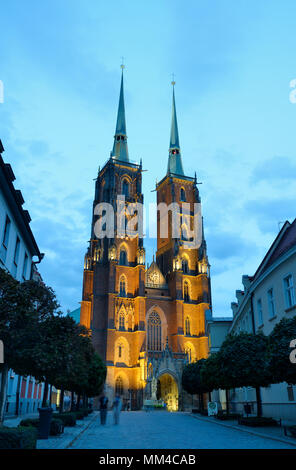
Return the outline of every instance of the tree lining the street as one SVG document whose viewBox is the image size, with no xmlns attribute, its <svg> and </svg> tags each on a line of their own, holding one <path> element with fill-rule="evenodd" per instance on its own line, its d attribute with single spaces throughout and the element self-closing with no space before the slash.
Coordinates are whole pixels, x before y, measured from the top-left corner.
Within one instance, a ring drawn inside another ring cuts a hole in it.
<svg viewBox="0 0 296 470">
<path fill-rule="evenodd" d="M 207 359 L 199 359 L 201 360 L 187 364 L 183 371 L 182 376 L 182 386 L 186 392 L 192 395 L 197 394 L 199 399 L 199 409 L 203 411 L 203 393 L 211 391 L 203 382 L 201 376 L 201 371 Z"/>
<path fill-rule="evenodd" d="M 296 341 L 296 316 L 290 319 L 284 318 L 277 324 L 269 335 L 268 350 L 268 356 L 270 372 L 272 376 L 273 383 L 288 382 L 286 383 L 296 385 L 296 365 L 294 361 L 296 359 L 291 356 L 295 353 Z M 292 341 L 294 341 L 294 346 L 290 346 Z"/>
<path fill-rule="evenodd" d="M 291 349 L 290 343 L 296 336 L 296 318 L 288 320 L 284 319 L 277 325 L 269 336 L 259 333 L 254 334 L 245 332 L 227 335 L 219 350 L 208 357 L 197 371 L 197 366 L 189 365 L 185 367 L 185 390 L 191 393 L 198 393 L 203 387 L 205 391 L 219 390 L 226 390 L 226 410 L 229 415 L 229 390 L 244 387 L 252 387 L 256 390 L 257 413 L 258 417 L 262 416 L 261 387 L 266 387 L 273 383 L 286 382 L 296 385 L 296 365 L 290 361 Z"/>
<path fill-rule="evenodd" d="M 223 343 L 218 353 L 218 358 L 221 378 L 217 377 L 218 383 L 221 385 L 218 387 L 227 390 L 243 387 L 252 387 L 256 390 L 257 412 L 259 418 L 262 414 L 262 409 L 260 387 L 266 387 L 271 383 L 272 379 L 269 369 L 269 365 L 267 355 L 268 338 L 262 333 L 254 334 L 245 332 L 241 332 L 237 334 L 229 334 Z"/>
<path fill-rule="evenodd" d="M 42 406 L 47 405 L 48 388 L 50 384 L 62 389 L 72 391 L 87 397 L 95 396 L 100 393 L 106 377 L 106 368 L 101 359 L 97 354 L 92 344 L 89 330 L 76 322 L 71 317 L 62 315 L 54 291 L 49 287 L 42 283 L 31 280 L 22 282 L 16 281 L 6 270 L 0 269 L 0 339 L 4 342 L 5 355 L 4 364 L 0 364 L 1 381 L 0 398 L 0 426 L 3 422 L 7 389 L 7 378 L 9 369 L 13 369 L 18 375 L 35 377 L 37 381 L 44 382 L 44 391 L 42 401 Z"/>
<path fill-rule="evenodd" d="M 44 321 L 55 314 L 59 314 L 58 310 L 59 306 L 53 290 L 41 283 L 31 280 L 20 282 L 15 279 L 5 270 L 0 267 L 0 338 L 3 342 L 4 346 L 4 363 L 0 365 L 1 378 L 0 395 L 0 426 L 3 422 L 7 390 L 7 379 L 9 369 L 13 369 L 18 374 L 26 368 L 26 351 L 34 340 L 35 325 L 41 321 Z M 22 375 L 30 375 L 28 371 Z"/>
</svg>

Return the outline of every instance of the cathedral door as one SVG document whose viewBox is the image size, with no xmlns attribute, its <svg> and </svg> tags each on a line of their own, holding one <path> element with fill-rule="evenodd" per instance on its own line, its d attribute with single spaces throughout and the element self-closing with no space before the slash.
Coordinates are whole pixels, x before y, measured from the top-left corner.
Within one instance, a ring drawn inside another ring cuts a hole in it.
<svg viewBox="0 0 296 470">
<path fill-rule="evenodd" d="M 159 396 L 166 404 L 168 411 L 178 411 L 178 386 L 174 378 L 170 374 L 166 373 L 160 377 L 158 382 L 159 384 Z"/>
</svg>

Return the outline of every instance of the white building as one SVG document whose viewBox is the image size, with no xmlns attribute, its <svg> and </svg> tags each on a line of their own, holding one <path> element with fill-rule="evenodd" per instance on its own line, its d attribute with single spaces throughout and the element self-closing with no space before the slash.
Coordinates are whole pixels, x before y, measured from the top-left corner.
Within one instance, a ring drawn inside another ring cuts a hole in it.
<svg viewBox="0 0 296 470">
<path fill-rule="evenodd" d="M 290 224 L 287 220 L 253 276 L 244 275 L 242 278 L 243 290 L 236 290 L 237 301 L 232 303 L 233 319 L 226 333 L 237 333 L 244 331 L 251 333 L 262 331 L 265 335 L 269 335 L 276 324 L 283 318 L 290 318 L 296 316 L 296 219 Z M 296 387 L 285 383 L 273 384 L 265 388 L 261 388 L 262 408 L 263 415 L 285 420 L 296 420 Z M 256 399 L 255 390 L 250 387 L 232 390 L 230 394 L 230 399 L 232 411 L 242 412 L 244 403 L 251 404 L 252 413 L 256 413 Z M 219 328 L 219 323 L 215 322 L 212 326 L 211 335 L 216 335 Z"/>
<path fill-rule="evenodd" d="M 40 262 L 43 256 L 40 252 L 30 227 L 30 216 L 27 210 L 22 209 L 24 201 L 21 191 L 14 188 L 13 182 L 15 178 L 11 165 L 4 162 L 1 154 L 4 150 L 0 139 L 0 267 L 7 270 L 19 281 L 27 280 L 38 277 L 38 272 L 35 263 Z M 43 388 L 43 384 L 37 383 L 33 377 L 23 377 L 19 376 L 10 370 L 8 374 L 6 414 L 16 414 L 17 403 L 19 408 L 19 414 L 32 413 L 36 412 L 41 403 Z M 5 357 L 5 344 L 4 346 L 4 359 Z"/>
</svg>

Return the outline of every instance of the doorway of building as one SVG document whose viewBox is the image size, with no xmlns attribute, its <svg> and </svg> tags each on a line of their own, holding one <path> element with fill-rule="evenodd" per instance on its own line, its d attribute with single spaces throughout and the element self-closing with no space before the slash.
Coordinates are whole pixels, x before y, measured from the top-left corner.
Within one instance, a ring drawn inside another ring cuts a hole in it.
<svg viewBox="0 0 296 470">
<path fill-rule="evenodd" d="M 158 379 L 157 396 L 158 399 L 162 399 L 166 403 L 167 411 L 178 411 L 178 386 L 175 379 L 169 373 L 165 373 Z"/>
</svg>

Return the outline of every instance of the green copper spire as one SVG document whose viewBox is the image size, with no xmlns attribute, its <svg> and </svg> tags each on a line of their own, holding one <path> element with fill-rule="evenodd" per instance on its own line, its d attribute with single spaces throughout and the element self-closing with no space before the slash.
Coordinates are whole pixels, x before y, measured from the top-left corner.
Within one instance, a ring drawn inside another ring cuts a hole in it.
<svg viewBox="0 0 296 470">
<path fill-rule="evenodd" d="M 184 175 L 180 151 L 179 137 L 178 132 L 177 118 L 176 113 L 175 96 L 174 89 L 175 81 L 172 81 L 173 89 L 172 117 L 171 128 L 170 142 L 169 153 L 168 167 L 167 172 L 179 175 Z"/>
<path fill-rule="evenodd" d="M 127 140 L 126 130 L 125 111 L 124 101 L 123 80 L 123 71 L 124 65 L 121 65 L 122 71 L 120 93 L 118 110 L 116 128 L 115 132 L 113 149 L 111 155 L 115 158 L 121 161 L 129 161 L 128 153 Z"/>
</svg>

